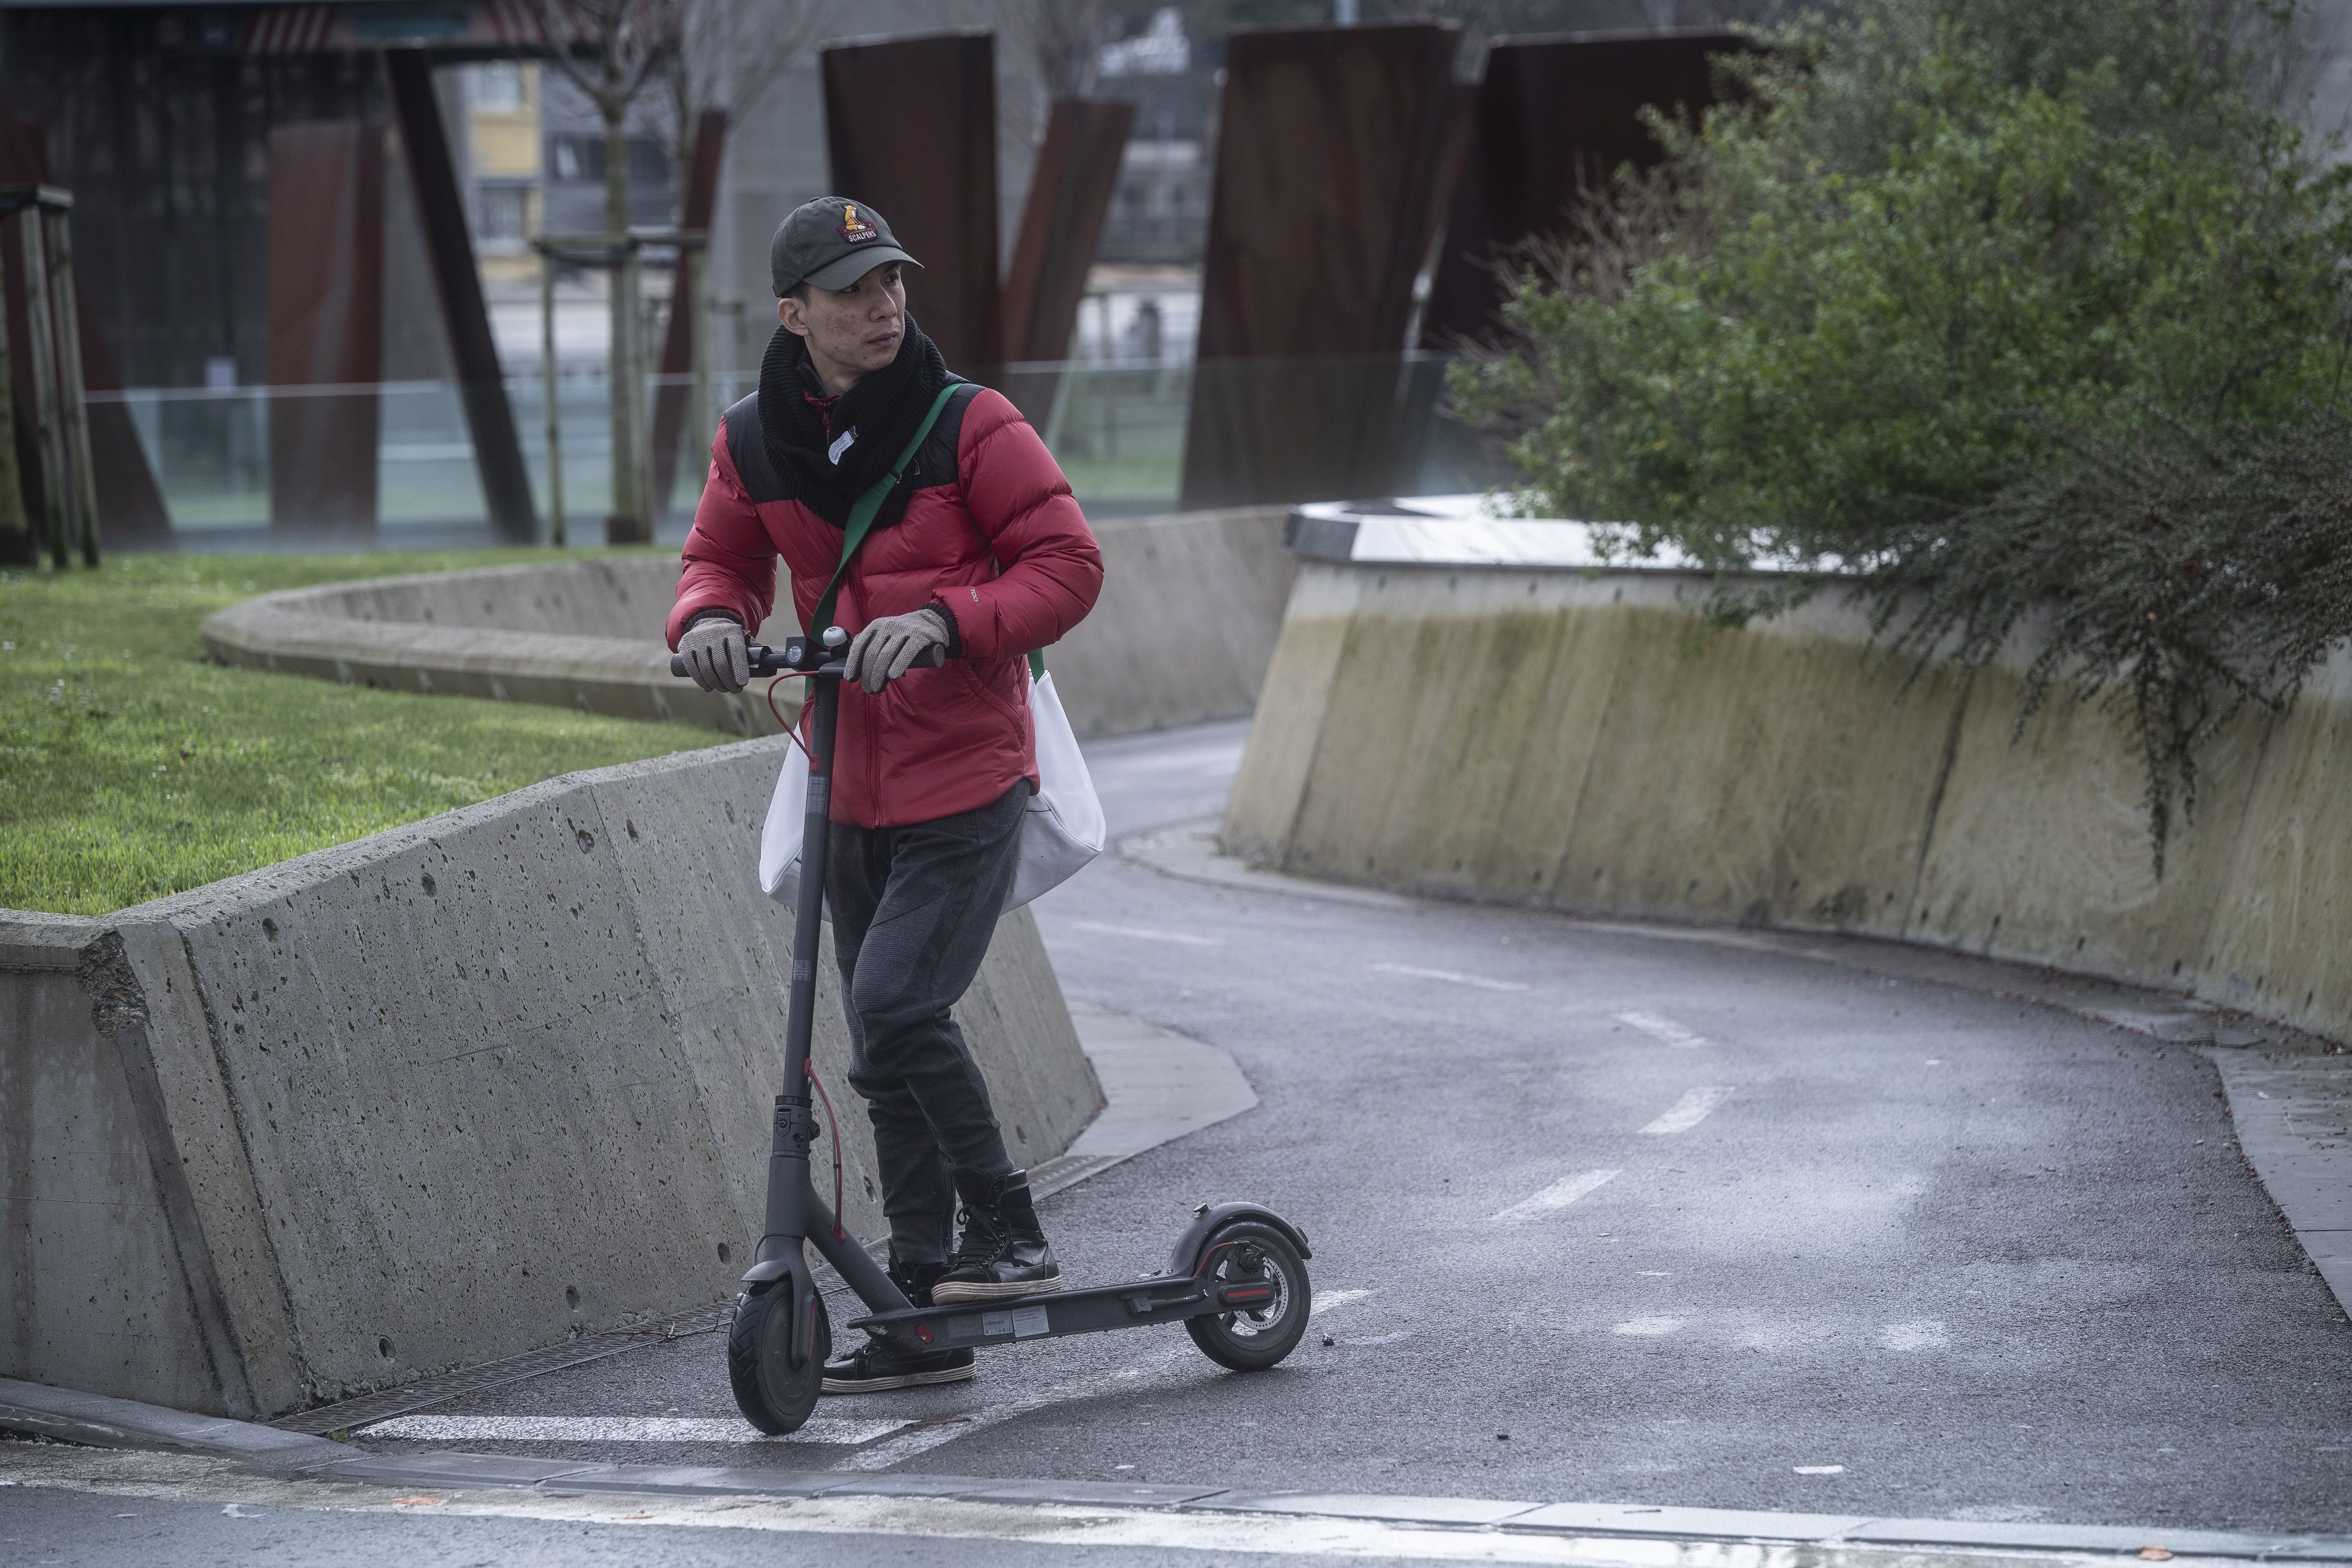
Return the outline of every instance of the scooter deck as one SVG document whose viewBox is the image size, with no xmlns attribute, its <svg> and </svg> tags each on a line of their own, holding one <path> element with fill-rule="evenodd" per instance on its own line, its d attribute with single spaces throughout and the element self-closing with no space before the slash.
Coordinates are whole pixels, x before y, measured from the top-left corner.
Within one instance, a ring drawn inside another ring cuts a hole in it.
<svg viewBox="0 0 2352 1568">
<path fill-rule="evenodd" d="M 1263 1310 L 1275 1298 L 1276 1286 L 1262 1278 L 1227 1280 L 1179 1275 L 1150 1277 L 1125 1284 L 1053 1292 L 993 1301 L 952 1302 L 856 1319 L 847 1324 L 905 1353 L 920 1354 L 949 1349 L 1079 1334 L 1174 1321 L 1207 1314 Z"/>
</svg>

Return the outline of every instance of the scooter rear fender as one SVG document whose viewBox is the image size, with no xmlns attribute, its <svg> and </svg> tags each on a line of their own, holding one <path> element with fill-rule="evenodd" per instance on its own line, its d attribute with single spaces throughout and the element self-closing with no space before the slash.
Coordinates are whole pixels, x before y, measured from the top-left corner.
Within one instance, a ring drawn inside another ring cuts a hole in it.
<svg viewBox="0 0 2352 1568">
<path fill-rule="evenodd" d="M 1250 1203 L 1233 1202 L 1203 1207 L 1173 1246 L 1166 1271 L 1170 1275 L 1191 1275 L 1207 1238 L 1219 1228 L 1237 1219 L 1255 1220 L 1268 1225 L 1288 1237 L 1303 1259 L 1313 1258 L 1305 1232 L 1268 1209 Z"/>
</svg>

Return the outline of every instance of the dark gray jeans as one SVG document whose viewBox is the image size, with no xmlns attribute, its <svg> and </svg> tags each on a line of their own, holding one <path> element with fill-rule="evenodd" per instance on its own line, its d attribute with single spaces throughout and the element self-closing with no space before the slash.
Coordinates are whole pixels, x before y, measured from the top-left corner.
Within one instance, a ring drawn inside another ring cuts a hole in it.
<svg viewBox="0 0 2352 1568">
<path fill-rule="evenodd" d="M 952 1170 L 991 1179 L 1013 1169 L 983 1077 L 950 1011 L 975 978 L 1016 870 L 1021 820 L 1031 792 L 1024 781 L 990 806 L 926 823 L 872 830 L 834 823 L 829 841 L 826 882 L 853 1051 L 851 1083 L 866 1100 L 874 1130 L 893 1250 L 904 1265 L 939 1263 L 948 1257 L 956 1201 Z"/>
</svg>

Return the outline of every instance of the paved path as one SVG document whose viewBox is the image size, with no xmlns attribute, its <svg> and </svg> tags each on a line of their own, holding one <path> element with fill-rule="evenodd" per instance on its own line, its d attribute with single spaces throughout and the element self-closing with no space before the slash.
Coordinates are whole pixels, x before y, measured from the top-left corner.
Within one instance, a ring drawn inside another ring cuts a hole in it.
<svg viewBox="0 0 2352 1568">
<path fill-rule="evenodd" d="M 854 1472 L 906 1471 L 1956 1519 L 2325 1531 L 2352 1527 L 2352 1328 L 2242 1157 L 2212 1063 L 2200 1051 L 1982 990 L 1755 946 L 1478 907 L 1307 899 L 1185 880 L 1109 857 L 1037 908 L 1065 988 L 1076 1000 L 1216 1044 L 1236 1058 L 1261 1099 L 1255 1110 L 1127 1162 L 1048 1201 L 1047 1224 L 1075 1279 L 1109 1279 L 1155 1268 L 1193 1204 L 1245 1195 L 1297 1219 L 1313 1238 L 1318 1324 L 1285 1368 L 1251 1377 L 1220 1372 L 1172 1328 L 992 1351 L 971 1385 L 829 1403 L 802 1437 L 753 1443 L 734 1422 L 717 1335 L 696 1336 L 436 1407 L 429 1425 L 362 1434 L 360 1447 Z M 1092 749 L 1115 830 L 1129 833 L 1213 814 L 1240 754 L 1240 727 L 1218 726 Z"/>
</svg>

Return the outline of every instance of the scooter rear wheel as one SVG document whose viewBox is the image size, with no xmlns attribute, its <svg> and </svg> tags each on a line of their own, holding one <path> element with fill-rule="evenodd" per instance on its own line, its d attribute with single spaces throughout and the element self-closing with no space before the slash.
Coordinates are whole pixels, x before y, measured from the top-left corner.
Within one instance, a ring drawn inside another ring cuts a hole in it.
<svg viewBox="0 0 2352 1568">
<path fill-rule="evenodd" d="M 728 1364 L 732 1389 L 740 1412 L 751 1426 L 771 1436 L 796 1431 L 812 1415 L 821 1393 L 824 1365 L 832 1350 L 829 1316 L 822 1295 L 814 1296 L 814 1342 L 800 1368 L 791 1366 L 791 1287 L 788 1279 L 761 1285 L 738 1299 L 728 1342 Z"/>
<path fill-rule="evenodd" d="M 1214 1362 L 1235 1371 L 1265 1370 L 1285 1360 L 1303 1336 L 1311 1310 L 1311 1292 L 1306 1266 L 1290 1239 L 1276 1227 L 1255 1220 L 1239 1220 L 1211 1234 L 1193 1269 L 1196 1277 L 1205 1274 L 1222 1285 L 1261 1279 L 1274 1285 L 1275 1296 L 1258 1310 L 1197 1316 L 1185 1320 L 1185 1330 L 1199 1348 Z"/>
</svg>

